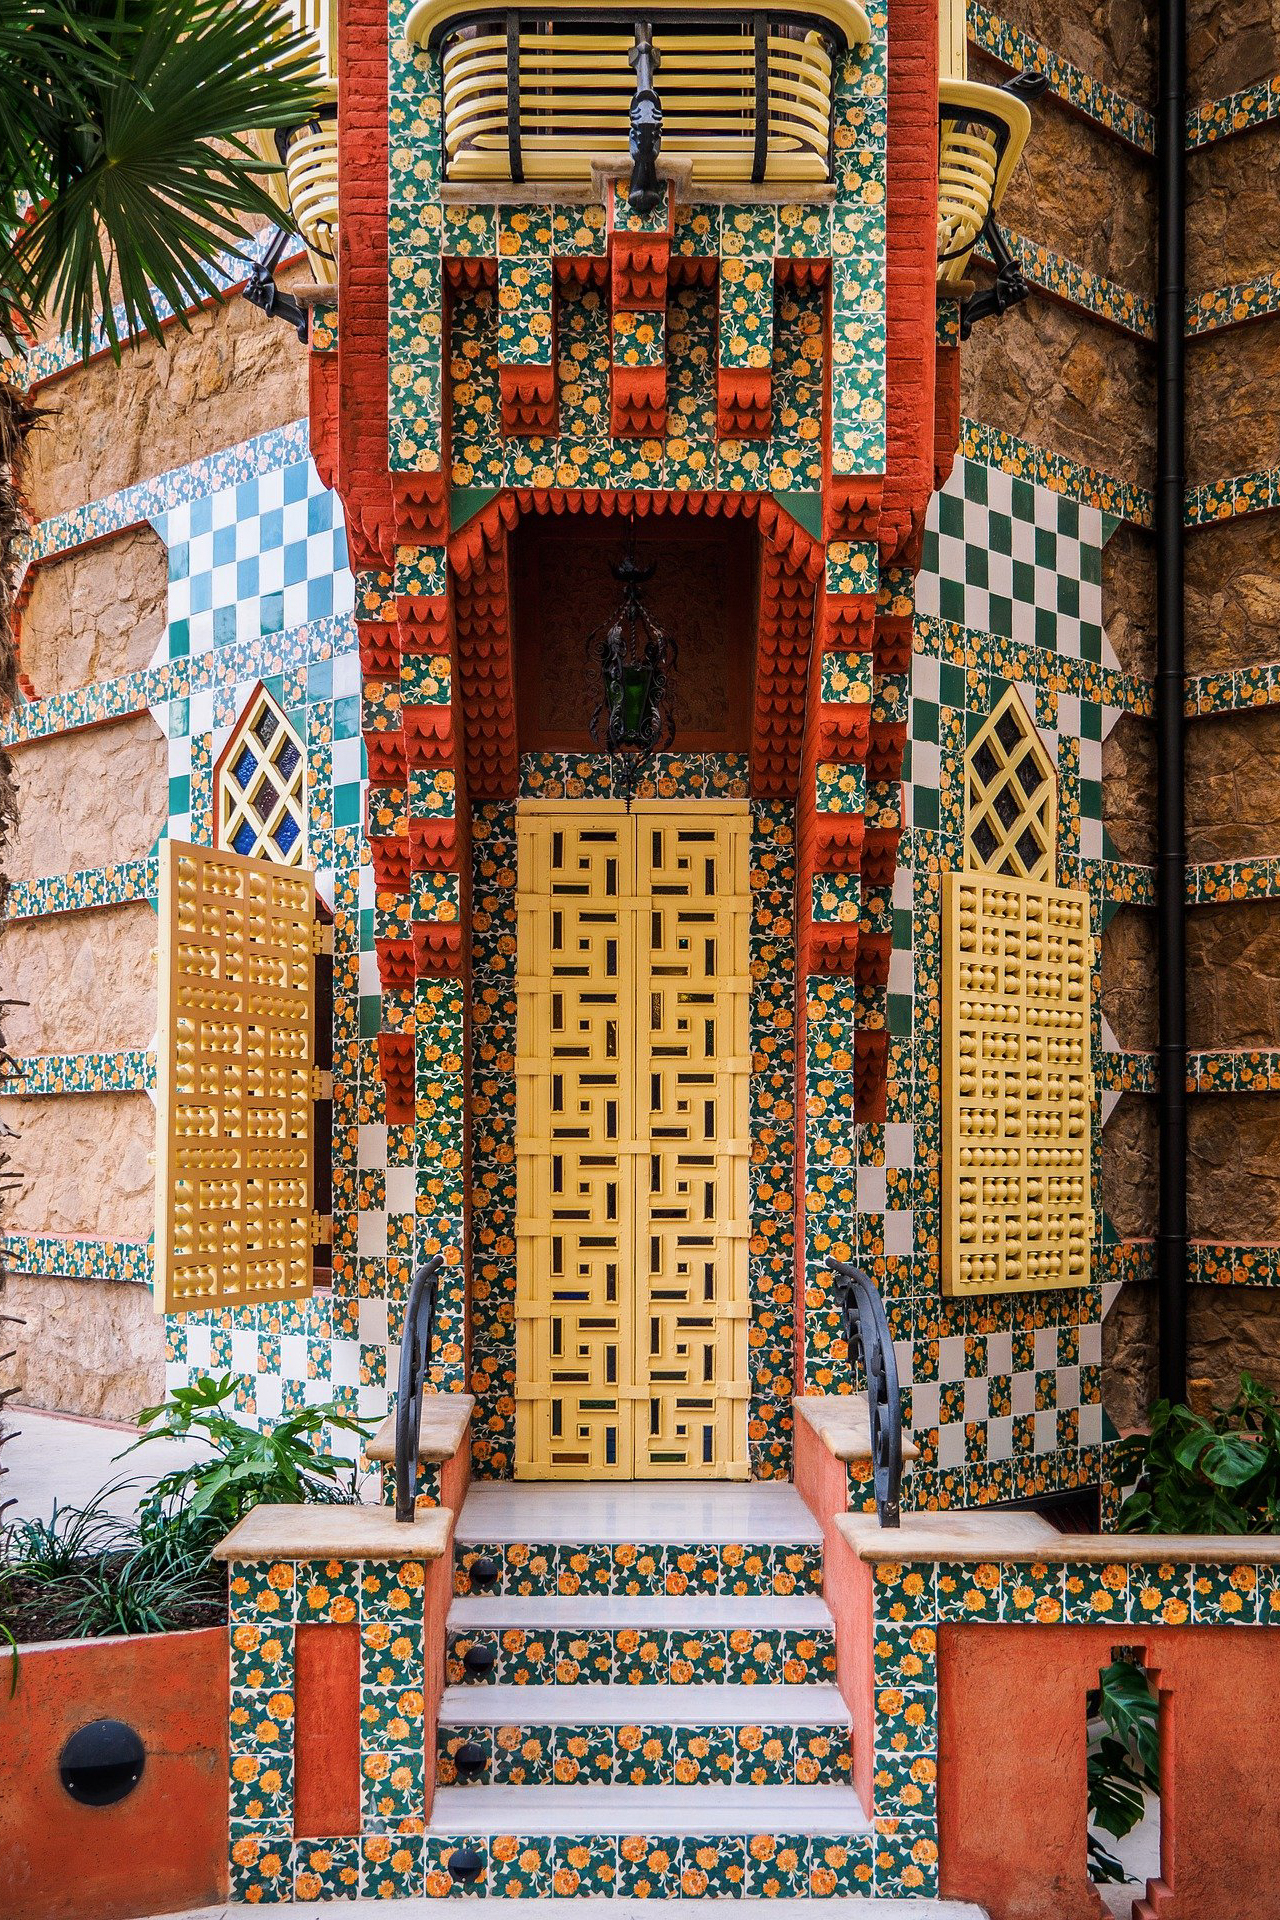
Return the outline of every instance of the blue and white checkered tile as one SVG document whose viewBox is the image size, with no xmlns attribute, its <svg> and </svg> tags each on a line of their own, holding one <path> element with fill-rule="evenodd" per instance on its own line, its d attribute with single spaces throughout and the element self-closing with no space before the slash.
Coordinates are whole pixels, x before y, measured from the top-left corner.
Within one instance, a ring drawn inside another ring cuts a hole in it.
<svg viewBox="0 0 1280 1920">
<path fill-rule="evenodd" d="M 169 630 L 152 663 L 289 630 L 331 615 L 351 612 L 354 605 L 354 581 L 348 567 L 345 528 L 340 502 L 322 483 L 313 462 L 306 457 L 154 514 L 151 521 L 169 548 Z"/>
</svg>

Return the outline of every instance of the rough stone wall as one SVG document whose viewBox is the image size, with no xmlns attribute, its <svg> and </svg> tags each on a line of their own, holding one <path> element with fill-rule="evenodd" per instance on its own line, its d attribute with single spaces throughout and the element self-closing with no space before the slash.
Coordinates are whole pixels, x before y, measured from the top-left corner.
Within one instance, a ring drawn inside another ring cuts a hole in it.
<svg viewBox="0 0 1280 1920">
<path fill-rule="evenodd" d="M 150 527 L 131 529 L 101 544 L 62 556 L 36 570 L 19 621 L 19 667 L 37 697 L 51 696 L 145 669 L 166 622 L 168 555 L 163 543 Z"/>
<path fill-rule="evenodd" d="M 22 1097 L 6 1102 L 5 1117 L 20 1132 L 22 1186 L 7 1212 L 13 1232 L 146 1240 L 153 1226 L 153 1171 L 150 1162 L 155 1146 L 154 1108 L 146 1093 L 117 1092 L 98 1094 L 78 1093 Z"/>
<path fill-rule="evenodd" d="M 18 1402 L 29 1406 L 73 1412 L 88 1417 L 131 1421 L 144 1406 L 158 1403 L 164 1395 L 164 1320 L 154 1309 L 150 1289 L 133 1285 L 50 1278 L 11 1273 L 5 1292 L 6 1309 L 23 1323 L 14 1332 L 18 1350 L 11 1366 Z"/>
<path fill-rule="evenodd" d="M 225 306 L 194 317 L 191 330 L 168 329 L 163 347 L 149 341 L 126 351 L 119 369 L 107 358 L 46 383 L 34 397 L 56 411 L 30 439 L 21 474 L 23 499 L 36 522 L 305 416 L 307 359 L 292 334 L 233 296 Z M 167 743 L 149 713 L 21 745 L 13 751 L 21 820 L 5 861 L 14 881 L 78 872 L 148 855 L 169 818 Z M 7 1038 L 15 1053 L 37 1055 L 147 1048 L 155 1031 L 157 918 L 149 904 L 93 908 L 14 922 L 0 940 L 3 988 L 30 1005 L 15 1010 Z M 145 1092 L 33 1096 L 6 1101 L 2 1118 L 19 1133 L 12 1151 L 24 1183 L 7 1210 L 6 1229 L 15 1234 L 146 1242 L 153 1225 L 154 1107 Z M 143 525 L 41 563 L 26 581 L 20 623 L 21 669 L 36 695 L 67 693 L 146 668 L 167 618 L 168 556 L 156 532 Z M 5 1309 L 21 1317 L 14 1366 L 20 1401 L 77 1413 L 128 1419 L 163 1396 L 164 1325 L 145 1286 L 17 1272 L 9 1278 Z"/>
<path fill-rule="evenodd" d="M 149 1047 L 156 1028 L 156 914 L 148 903 L 136 903 L 12 924 L 5 931 L 1 950 L 7 977 L 19 985 L 25 1004 L 14 1005 L 6 1024 L 6 1043 L 18 1054 L 69 1053 Z"/>
<path fill-rule="evenodd" d="M 118 370 L 108 357 L 61 377 L 40 398 L 57 412 L 31 440 L 23 471 L 23 494 L 33 520 L 49 517 L 304 416 L 307 412 L 306 355 L 288 351 L 298 343 L 281 324 L 268 324 L 260 312 L 236 295 L 221 307 L 193 316 L 190 331 L 170 327 L 162 344 L 147 340 L 127 351 Z"/>
<path fill-rule="evenodd" d="M 165 737 L 147 713 L 92 729 L 26 744 L 13 751 L 19 797 L 19 824 L 8 854 L 10 879 L 19 880 L 92 868 L 147 855 L 167 820 L 167 759 Z"/>
<path fill-rule="evenodd" d="M 1274 509 L 1194 528 L 1187 539 L 1187 670 L 1193 675 L 1269 666 L 1280 660 L 1280 516 Z M 1199 714 L 1189 721 L 1186 753 L 1188 850 L 1193 863 L 1280 857 L 1280 714 L 1255 710 L 1231 697 L 1226 711 Z M 1280 316 L 1268 316 L 1191 341 L 1188 354 L 1188 470 L 1192 485 L 1280 466 Z M 1244 1245 L 1280 1242 L 1280 1093 L 1196 1095 L 1190 1102 L 1188 1208 L 1192 1236 L 1202 1240 Z M 1280 230 L 1275 215 L 1280 183 L 1280 126 L 1273 120 L 1198 149 L 1188 159 L 1188 263 L 1191 294 L 1276 273 L 1280 267 Z M 1280 901 L 1238 898 L 1228 904 L 1193 906 L 1188 917 L 1188 1026 L 1191 1049 L 1278 1048 Z M 1272 1288 L 1221 1285 L 1193 1287 L 1189 1321 L 1189 1373 L 1210 1383 L 1215 1399 L 1229 1400 L 1242 1367 L 1280 1388 L 1280 1298 Z M 1242 0 L 1226 9 L 1193 0 L 1188 50 L 1189 92 L 1194 102 L 1217 98 L 1273 76 L 1280 65 L 1280 7 L 1275 0 Z"/>
</svg>

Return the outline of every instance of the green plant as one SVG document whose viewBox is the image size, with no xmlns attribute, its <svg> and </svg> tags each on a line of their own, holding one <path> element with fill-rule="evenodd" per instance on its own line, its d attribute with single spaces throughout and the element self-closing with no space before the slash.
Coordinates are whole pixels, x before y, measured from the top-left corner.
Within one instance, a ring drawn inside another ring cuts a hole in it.
<svg viewBox="0 0 1280 1920">
<path fill-rule="evenodd" d="M 1270 1390 L 1243 1372 L 1236 1398 L 1228 1409 L 1201 1415 L 1182 1405 L 1160 1399 L 1153 1408 L 1137 1486 L 1122 1505 L 1118 1521 L 1119 1531 L 1161 1534 L 1231 1534 L 1268 1533 L 1280 1530 L 1280 1402 Z"/>
<path fill-rule="evenodd" d="M 1090 1875 L 1097 1882 L 1122 1882 L 1126 1877 L 1120 1863 L 1099 1838 L 1094 1828 L 1121 1839 L 1141 1821 L 1145 1812 L 1147 1791 L 1159 1794 L 1158 1704 L 1143 1669 L 1130 1659 L 1116 1659 L 1100 1673 L 1100 1686 L 1086 1697 L 1090 1732 L 1087 1760 L 1088 1831 L 1087 1852 Z"/>
<path fill-rule="evenodd" d="M 200 1435 L 212 1451 L 161 1477 L 141 1506 L 140 1515 L 144 1532 L 157 1530 L 178 1510 L 207 1538 L 221 1536 L 251 1507 L 258 1504 L 349 1503 L 358 1497 L 355 1467 L 320 1450 L 320 1442 L 327 1427 L 366 1437 L 368 1426 L 328 1403 L 287 1414 L 263 1432 L 240 1421 L 224 1406 L 235 1390 L 235 1375 L 199 1378 L 191 1387 L 175 1389 L 165 1404 L 145 1409 L 138 1418 L 143 1434 L 128 1453 L 157 1438 L 180 1439 Z"/>
<path fill-rule="evenodd" d="M 220 295 L 215 263 L 223 250 L 243 251 L 246 219 L 286 223 L 262 183 L 268 167 L 244 136 L 306 122 L 319 104 L 308 42 L 291 33 L 271 0 L 12 0 L 0 12 L 0 331 L 14 345 L 48 308 L 87 357 L 100 319 L 113 352 L 122 338 L 112 299 L 121 301 L 125 335 L 144 330 L 159 338 L 165 302 L 180 320 L 184 309 Z"/>
</svg>

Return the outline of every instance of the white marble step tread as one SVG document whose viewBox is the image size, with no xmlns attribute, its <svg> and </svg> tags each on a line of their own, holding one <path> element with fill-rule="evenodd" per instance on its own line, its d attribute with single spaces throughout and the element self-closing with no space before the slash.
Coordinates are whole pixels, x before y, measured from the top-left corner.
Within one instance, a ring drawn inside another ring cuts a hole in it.
<svg viewBox="0 0 1280 1920">
<path fill-rule="evenodd" d="M 504 1725 L 773 1725 L 804 1726 L 849 1724 L 849 1711 L 836 1685 L 720 1684 L 695 1686 L 565 1685 L 554 1686 L 482 1685 L 449 1686 L 444 1690 L 439 1717 L 441 1726 Z"/>
<path fill-rule="evenodd" d="M 779 1481 L 744 1482 L 676 1481 L 593 1483 L 473 1481 L 458 1519 L 455 1536 L 458 1547 L 503 1542 L 584 1545 L 622 1543 L 695 1545 L 717 1543 L 820 1545 L 822 1530 L 791 1483 Z"/>
<path fill-rule="evenodd" d="M 943 1899 L 882 1899 L 845 1896 L 816 1901 L 780 1898 L 755 1903 L 773 1920 L 814 1920 L 816 1907 L 830 1920 L 930 1920 L 989 1920 L 986 1910 L 967 1902 Z M 291 1920 L 332 1920 L 336 1912 L 348 1920 L 439 1920 L 440 1904 L 437 1899 L 408 1898 L 394 1901 L 344 1901 L 338 1906 L 298 1901 L 287 1908 Z M 629 1898 L 573 1898 L 572 1920 L 653 1920 L 654 1901 Z M 150 1920 L 245 1920 L 262 1914 L 262 1906 L 225 1902 L 177 1914 L 152 1916 Z M 545 1920 L 546 1899 L 504 1899 L 494 1902 L 510 1920 Z M 753 1904 L 745 1898 L 698 1899 L 696 1908 L 722 1910 L 725 1919 Z"/>
<path fill-rule="evenodd" d="M 466 1834 L 641 1834 L 666 1837 L 758 1833 L 840 1836 L 866 1832 L 871 1826 L 851 1785 L 691 1787 L 641 1787 L 594 1785 L 569 1787 L 489 1785 L 438 1788 L 426 1832 L 454 1836 Z"/>
<path fill-rule="evenodd" d="M 450 1631 L 521 1629 L 569 1630 L 576 1627 L 620 1630 L 633 1627 L 648 1631 L 735 1629 L 817 1631 L 835 1627 L 827 1602 L 817 1595 L 731 1597 L 710 1595 L 662 1596 L 505 1596 L 496 1594 L 458 1597 L 452 1602 L 447 1623 Z"/>
</svg>

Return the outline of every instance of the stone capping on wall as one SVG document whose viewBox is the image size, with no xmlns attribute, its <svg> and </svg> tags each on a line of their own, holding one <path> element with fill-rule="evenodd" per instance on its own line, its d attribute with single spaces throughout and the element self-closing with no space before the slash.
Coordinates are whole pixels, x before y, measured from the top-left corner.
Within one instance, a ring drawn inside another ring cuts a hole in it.
<svg viewBox="0 0 1280 1920">
<path fill-rule="evenodd" d="M 824 1395 L 794 1396 L 792 1402 L 794 1413 L 804 1420 L 835 1458 L 843 1462 L 872 1461 L 869 1412 L 864 1396 L 856 1393 L 851 1395 Z M 904 1430 L 902 1441 L 903 1466 L 919 1457 L 919 1449 Z"/>
<path fill-rule="evenodd" d="M 1166 1563 L 1280 1565 L 1280 1537 L 1263 1535 L 1229 1536 L 1188 1536 L 1133 1534 L 1086 1535 L 1061 1533 L 1034 1513 L 975 1511 L 965 1513 L 905 1512 L 899 1529 L 882 1529 L 873 1516 L 851 1513 L 837 1516 L 834 1525 L 858 1558 L 866 1563 L 957 1561 L 988 1562 L 1031 1559 L 1048 1564 Z"/>
<path fill-rule="evenodd" d="M 441 1464 L 451 1459 L 465 1438 L 476 1402 L 471 1394 L 453 1391 L 423 1395 L 418 1440 L 418 1459 L 422 1462 Z M 387 1415 L 366 1447 L 366 1455 L 371 1462 L 394 1465 L 396 1453 L 396 1416 L 394 1412 Z"/>
<path fill-rule="evenodd" d="M 411 1523 L 397 1522 L 393 1511 L 385 1506 L 361 1503 L 350 1505 L 258 1505 L 245 1515 L 213 1550 L 213 1558 L 224 1561 L 295 1559 L 386 1559 L 425 1561 L 442 1558 L 449 1545 L 454 1515 L 448 1507 L 421 1508 Z"/>
</svg>

